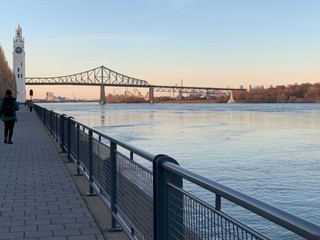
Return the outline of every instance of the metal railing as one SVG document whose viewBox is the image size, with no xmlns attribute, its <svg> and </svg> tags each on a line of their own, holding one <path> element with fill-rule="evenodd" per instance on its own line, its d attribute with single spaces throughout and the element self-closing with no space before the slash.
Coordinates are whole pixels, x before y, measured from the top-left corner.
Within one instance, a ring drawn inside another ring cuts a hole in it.
<svg viewBox="0 0 320 240">
<path fill-rule="evenodd" d="M 60 145 L 63 150 L 67 152 L 69 161 L 76 162 L 78 175 L 84 174 L 87 178 L 89 183 L 89 190 L 88 195 L 98 195 L 112 215 L 110 231 L 121 229 L 126 232 L 130 239 L 265 239 L 297 239 L 301 238 L 314 239 L 320 239 L 320 226 L 314 224 L 227 187 L 180 167 L 177 161 L 165 155 L 159 155 L 155 156 L 142 150 L 101 133 L 63 114 L 62 115 L 35 105 L 35 110 L 39 117 Z M 241 222 L 222 210 L 222 205 L 227 206 L 227 202 L 236 206 L 245 209 L 251 214 L 262 219 L 261 223 L 268 225 L 267 230 L 262 233 L 254 227 L 250 227 L 245 223 Z M 212 194 L 213 204 L 203 199 L 187 189 L 190 184 L 201 190 L 206 191 Z"/>
</svg>

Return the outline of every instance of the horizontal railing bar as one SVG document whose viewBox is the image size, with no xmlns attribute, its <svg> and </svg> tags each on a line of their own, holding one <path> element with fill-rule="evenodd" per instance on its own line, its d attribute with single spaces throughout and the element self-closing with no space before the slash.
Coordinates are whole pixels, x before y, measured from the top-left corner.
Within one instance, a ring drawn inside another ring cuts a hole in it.
<svg viewBox="0 0 320 240">
<path fill-rule="evenodd" d="M 178 165 L 168 162 L 162 163 L 162 167 L 169 171 L 173 172 L 177 174 L 187 180 L 221 196 L 226 199 L 255 213 L 285 228 L 300 235 L 309 239 L 320 239 L 320 226 L 314 224 L 277 208 L 270 205 L 225 186 L 214 181 L 206 178 L 200 175 L 183 168 Z"/>
</svg>

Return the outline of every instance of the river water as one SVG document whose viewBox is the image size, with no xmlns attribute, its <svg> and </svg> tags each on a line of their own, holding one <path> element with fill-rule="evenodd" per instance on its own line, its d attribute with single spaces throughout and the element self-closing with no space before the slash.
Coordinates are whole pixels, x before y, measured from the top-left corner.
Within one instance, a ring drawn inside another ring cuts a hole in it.
<svg viewBox="0 0 320 240">
<path fill-rule="evenodd" d="M 320 225 L 320 104 L 116 104 L 100 105 L 96 103 L 51 103 L 49 104 L 40 104 L 48 109 L 74 117 L 78 121 L 90 126 L 107 135 L 128 143 L 155 155 L 162 153 L 175 158 L 181 166 L 213 180 L 312 222 Z"/>
</svg>

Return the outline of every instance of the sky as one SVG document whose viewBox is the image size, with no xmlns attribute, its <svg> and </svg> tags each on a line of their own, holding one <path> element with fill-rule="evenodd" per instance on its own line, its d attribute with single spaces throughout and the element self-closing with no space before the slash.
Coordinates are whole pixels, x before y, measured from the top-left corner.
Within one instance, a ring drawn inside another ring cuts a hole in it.
<svg viewBox="0 0 320 240">
<path fill-rule="evenodd" d="M 13 38 L 16 26 L 20 24 L 25 41 L 26 63 L 26 77 L 48 77 L 63 76 L 89 70 L 102 65 L 108 68 L 128 76 L 144 80 L 155 85 L 180 85 L 182 80 L 184 86 L 219 87 L 262 86 L 266 87 L 284 85 L 320 82 L 320 0 L 314 0 L 104 0 L 17 0 L 13 1 L 0 1 L 0 44 L 4 50 L 9 64 L 12 69 Z M 81 98 L 99 98 L 100 87 L 44 86 L 25 86 L 34 89 L 34 98 L 44 98 L 47 91 L 54 92 L 54 96 L 61 96 Z M 106 88 L 106 94 L 125 90 Z"/>
</svg>

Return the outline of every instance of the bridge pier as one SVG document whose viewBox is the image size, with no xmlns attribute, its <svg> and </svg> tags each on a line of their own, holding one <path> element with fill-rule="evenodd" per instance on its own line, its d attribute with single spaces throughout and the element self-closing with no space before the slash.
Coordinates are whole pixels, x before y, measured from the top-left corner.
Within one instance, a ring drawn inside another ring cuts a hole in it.
<svg viewBox="0 0 320 240">
<path fill-rule="evenodd" d="M 208 90 L 206 93 L 206 100 L 210 100 L 211 98 L 210 92 Z"/>
<path fill-rule="evenodd" d="M 154 88 L 153 87 L 149 87 L 149 103 L 152 104 L 154 103 Z"/>
<path fill-rule="evenodd" d="M 99 104 L 106 104 L 105 88 L 105 87 L 106 86 L 102 85 L 100 87 L 100 95 Z"/>
<path fill-rule="evenodd" d="M 180 88 L 179 93 L 179 100 L 181 101 L 183 98 L 182 94 L 182 90 Z"/>
</svg>

